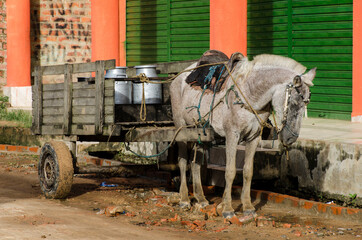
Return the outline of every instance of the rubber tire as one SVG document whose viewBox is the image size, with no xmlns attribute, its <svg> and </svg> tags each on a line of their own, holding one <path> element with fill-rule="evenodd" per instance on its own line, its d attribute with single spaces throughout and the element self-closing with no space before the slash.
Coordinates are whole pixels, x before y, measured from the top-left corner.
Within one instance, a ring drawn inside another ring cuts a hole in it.
<svg viewBox="0 0 362 240">
<path fill-rule="evenodd" d="M 51 141 L 44 144 L 42 148 L 38 165 L 38 175 L 41 189 L 43 193 L 46 198 L 59 199 L 66 198 L 70 191 L 73 181 L 74 170 L 73 165 L 73 160 L 69 149 L 65 143 L 61 141 Z"/>
</svg>

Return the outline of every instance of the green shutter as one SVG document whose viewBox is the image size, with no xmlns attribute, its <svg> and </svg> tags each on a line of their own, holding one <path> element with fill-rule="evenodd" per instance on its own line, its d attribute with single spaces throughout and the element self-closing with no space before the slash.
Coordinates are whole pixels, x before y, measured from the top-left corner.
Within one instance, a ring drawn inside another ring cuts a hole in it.
<svg viewBox="0 0 362 240">
<path fill-rule="evenodd" d="M 289 56 L 300 62 L 309 68 L 318 67 L 317 75 L 314 81 L 315 86 L 311 88 L 312 94 L 311 102 L 308 106 L 308 115 L 312 117 L 320 117 L 342 119 L 350 119 L 352 108 L 352 42 L 353 0 L 287 0 L 283 1 L 271 0 L 248 0 L 248 54 L 252 56 L 261 53 L 269 53 Z"/>
<path fill-rule="evenodd" d="M 248 0 L 248 40 L 247 44 L 248 48 L 247 50 L 249 56 L 253 56 L 264 53 L 276 54 L 286 56 L 288 55 L 288 0 L 279 1 L 273 0 Z"/>
<path fill-rule="evenodd" d="M 203 53 L 209 49 L 209 30 L 210 26 L 209 15 L 209 0 L 171 0 L 171 21 L 170 25 L 171 29 L 171 47 L 170 51 L 171 57 L 170 61 L 176 61 L 198 59 Z"/>
<path fill-rule="evenodd" d="M 197 59 L 209 48 L 209 0 L 191 0 L 187 1 L 181 0 L 126 0 L 126 53 L 127 65 L 131 66 L 134 65 L 174 61 Z"/>
<path fill-rule="evenodd" d="M 168 16 L 167 4 L 168 0 L 126 0 L 126 55 L 127 65 L 135 65 L 159 62 L 168 62 L 168 49 L 167 45 L 169 37 L 167 33 L 167 14 Z"/>
</svg>

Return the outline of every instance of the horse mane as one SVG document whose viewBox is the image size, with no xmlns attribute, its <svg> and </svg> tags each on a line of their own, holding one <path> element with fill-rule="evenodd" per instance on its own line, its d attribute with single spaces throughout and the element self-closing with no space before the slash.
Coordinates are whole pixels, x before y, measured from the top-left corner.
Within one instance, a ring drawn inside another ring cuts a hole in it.
<svg viewBox="0 0 362 240">
<path fill-rule="evenodd" d="M 270 66 L 281 67 L 293 70 L 294 71 L 298 73 L 296 74 L 303 74 L 306 70 L 307 68 L 301 64 L 290 58 L 282 56 L 267 54 L 262 54 L 254 57 L 252 63 L 254 63 L 254 66 Z"/>
</svg>

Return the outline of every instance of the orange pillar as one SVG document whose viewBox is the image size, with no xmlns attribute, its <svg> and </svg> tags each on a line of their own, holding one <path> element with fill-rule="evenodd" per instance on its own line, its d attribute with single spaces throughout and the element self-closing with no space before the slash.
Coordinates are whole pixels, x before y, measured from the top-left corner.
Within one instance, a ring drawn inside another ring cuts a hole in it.
<svg viewBox="0 0 362 240">
<path fill-rule="evenodd" d="M 352 79 L 353 77 L 352 88 L 352 113 L 351 118 L 352 116 L 352 121 L 358 122 L 362 122 L 362 68 L 362 64 L 360 59 L 362 55 L 362 41 L 361 43 L 362 35 L 362 1 L 358 0 L 354 0 L 353 3 L 353 72 Z"/>
<path fill-rule="evenodd" d="M 116 66 L 119 66 L 119 0 L 91 0 L 91 20 L 92 42 L 92 61 L 103 60 L 116 59 Z"/>
<path fill-rule="evenodd" d="M 119 31 L 120 39 L 119 37 L 120 44 L 119 48 L 120 52 L 119 54 L 120 60 L 120 66 L 126 66 L 126 44 L 125 46 L 126 40 L 126 0 L 119 0 Z"/>
<path fill-rule="evenodd" d="M 213 49 L 222 51 L 229 56 L 233 53 L 237 51 L 243 53 L 245 56 L 247 53 L 247 0 L 210 0 L 210 49 Z"/>
<path fill-rule="evenodd" d="M 30 0 L 6 0 L 7 28 L 7 87 L 16 87 L 31 86 L 31 79 L 30 70 L 31 66 L 30 33 Z"/>
</svg>

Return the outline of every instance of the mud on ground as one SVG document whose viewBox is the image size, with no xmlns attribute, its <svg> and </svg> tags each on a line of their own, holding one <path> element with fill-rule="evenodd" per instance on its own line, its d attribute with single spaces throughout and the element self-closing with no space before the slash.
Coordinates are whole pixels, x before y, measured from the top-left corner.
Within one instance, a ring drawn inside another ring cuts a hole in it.
<svg viewBox="0 0 362 240">
<path fill-rule="evenodd" d="M 152 238 L 165 239 L 276 239 L 358 239 L 362 237 L 362 223 L 337 219 L 329 219 L 314 215 L 305 215 L 296 210 L 266 203 L 256 202 L 258 217 L 248 223 L 242 223 L 235 219 L 227 221 L 218 215 L 216 205 L 221 202 L 222 192 L 208 189 L 207 198 L 210 202 L 210 206 L 204 209 L 200 209 L 195 205 L 188 211 L 181 210 L 177 205 L 178 195 L 168 182 L 161 178 L 155 173 L 149 173 L 147 177 L 130 177 L 126 178 L 118 177 L 107 178 L 99 175 L 76 175 L 69 198 L 62 200 L 50 200 L 42 197 L 37 177 L 37 158 L 29 155 L 8 155 L 2 154 L 0 158 L 0 223 L 2 227 L 0 231 L 1 239 L 137 239 L 148 239 Z M 235 194 L 233 204 L 238 216 L 242 216 L 239 198 Z M 107 184 L 102 188 L 101 183 Z"/>
</svg>

